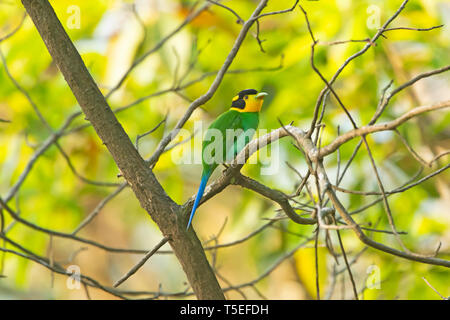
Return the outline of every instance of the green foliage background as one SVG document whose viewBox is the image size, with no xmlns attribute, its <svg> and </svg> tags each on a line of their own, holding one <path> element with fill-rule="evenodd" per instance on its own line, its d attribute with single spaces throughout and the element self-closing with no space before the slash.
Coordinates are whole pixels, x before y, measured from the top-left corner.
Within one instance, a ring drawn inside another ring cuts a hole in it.
<svg viewBox="0 0 450 320">
<path fill-rule="evenodd" d="M 193 115 L 185 128 L 193 133 L 195 120 L 207 124 L 228 108 L 231 98 L 241 89 L 254 88 L 269 92 L 261 117 L 260 129 L 279 128 L 278 120 L 308 129 L 317 95 L 324 85 L 310 67 L 310 39 L 302 13 L 297 9 L 291 13 L 261 19 L 262 52 L 252 33 L 248 35 L 230 69 L 273 68 L 277 70 L 228 74 L 213 98 Z M 147 51 L 183 21 L 192 1 L 137 1 L 138 14 L 145 25 L 145 32 L 131 9 L 131 1 L 82 1 L 58 0 L 51 3 L 96 81 L 105 93 L 115 84 L 135 58 Z M 365 54 L 350 64 L 336 82 L 336 89 L 359 124 L 367 123 L 375 111 L 383 88 L 392 79 L 395 87 L 417 74 L 449 64 L 449 3 L 443 0 L 413 0 L 391 25 L 424 28 L 446 23 L 444 27 L 426 32 L 401 30 L 390 32 Z M 130 74 L 124 85 L 109 100 L 112 108 L 122 107 L 141 97 L 172 87 L 174 75 L 182 76 L 191 62 L 196 62 L 183 84 L 220 68 L 241 28 L 229 11 L 214 6 L 197 18 Z M 9 203 L 23 218 L 46 228 L 71 232 L 113 188 L 97 187 L 84 183 L 74 175 L 56 147 L 52 146 L 36 163 L 15 200 Z M 58 129 L 71 113 L 79 110 L 77 103 L 51 59 L 31 20 L 27 17 L 21 29 L 12 37 L 0 43 L 0 47 L 12 75 L 30 95 L 54 130 Z M 371 5 L 379 8 L 381 24 L 396 11 L 402 1 L 322 1 L 301 1 L 309 15 L 314 33 L 321 43 L 317 46 L 315 62 L 328 80 L 346 58 L 360 49 L 365 43 L 352 43 L 329 46 L 325 42 L 350 39 L 363 39 L 373 36 L 377 30 L 367 26 Z M 417 252 L 433 252 L 441 241 L 443 257 L 448 259 L 450 251 L 450 204 L 449 173 L 444 173 L 404 193 L 389 197 L 398 229 L 409 233 L 403 238 L 408 247 Z M 0 118 L 12 121 L 0 124 L 0 195 L 5 195 L 18 178 L 35 150 L 49 135 L 25 97 L 15 87 L 2 67 L 0 74 Z M 353 267 L 359 289 L 365 285 L 370 265 L 378 266 L 380 272 L 381 288 L 364 290 L 365 299 L 433 299 L 440 298 L 422 281 L 423 276 L 446 297 L 450 295 L 450 275 L 447 269 L 406 261 L 368 248 Z M 199 209 L 193 224 L 201 238 L 207 241 L 228 220 L 220 239 L 224 243 L 243 237 L 266 222 L 261 219 L 273 217 L 277 207 L 254 193 L 235 187 L 230 187 Z M 290 233 L 271 228 L 242 244 L 218 251 L 217 265 L 221 274 L 233 284 L 249 281 L 261 274 L 281 256 L 311 234 L 312 228 L 284 221 L 277 224 Z M 129 190 L 125 189 L 100 212 L 93 222 L 78 234 L 110 246 L 149 249 L 161 239 L 159 231 Z M 4 278 L 0 278 L 0 298 L 85 298 L 84 290 L 67 290 L 65 277 L 56 275 L 54 283 L 48 269 L 7 253 L 2 260 Z M 314 254 L 309 247 L 300 250 L 256 286 L 267 298 L 290 299 L 315 297 Z M 108 253 L 90 246 L 68 263 L 70 255 L 84 245 L 55 237 L 52 242 L 53 258 L 65 265 L 76 264 L 85 273 L 109 286 L 131 267 L 141 256 Z M 116 166 L 92 128 L 88 127 L 65 135 L 59 141 L 82 176 L 98 181 L 119 182 Z M 190 103 L 181 96 L 170 92 L 146 100 L 117 115 L 131 139 L 151 129 L 168 114 L 167 128 L 172 128 Z M 394 133 L 372 135 L 369 140 L 388 190 L 407 181 L 421 167 Z M 186 151 L 200 152 L 193 142 L 180 145 L 164 155 L 154 170 L 169 195 L 182 204 L 197 191 L 201 169 L 200 164 L 181 164 L 174 162 Z M 430 146 L 441 152 L 450 148 L 450 114 L 444 110 L 428 116 L 424 127 L 414 120 L 399 129 L 424 159 L 431 159 Z M 183 291 L 184 274 L 173 255 L 156 255 L 137 274 L 123 285 L 123 289 L 158 290 L 159 282 L 166 291 Z M 381 120 L 389 120 L 416 106 L 449 99 L 449 77 L 446 73 L 417 83 L 418 102 L 407 89 L 393 100 Z M 302 155 L 287 140 L 281 142 L 279 173 L 269 176 L 260 175 L 261 164 L 247 164 L 243 172 L 271 187 L 290 193 L 298 182 L 284 162 L 288 161 L 303 172 L 307 169 Z M 365 152 L 361 150 L 342 184 L 349 189 L 378 190 Z M 17 223 L 7 235 L 31 251 L 45 256 L 49 249 L 49 237 Z M 323 145 L 337 136 L 337 125 L 342 133 L 352 127 L 333 99 L 327 99 Z M 0 38 L 20 23 L 24 11 L 19 2 L 0 1 Z M 381 203 L 357 216 L 357 222 L 376 224 L 379 229 L 390 228 Z M 332 256 L 320 248 L 320 279 L 323 293 L 328 288 Z M 140 141 L 140 153 L 149 158 L 165 131 L 161 128 Z M 194 99 L 206 92 L 213 78 L 209 76 L 180 92 L 185 98 Z M 256 1 L 226 1 L 245 20 L 255 7 Z M 351 231 L 343 231 L 344 244 L 352 256 L 364 248 Z M 351 211 L 358 208 L 374 198 L 342 194 L 342 199 Z M 80 9 L 80 28 L 70 28 L 73 4 Z M 353 140 L 340 149 L 342 160 L 348 160 L 357 142 Z M 288 8 L 293 1 L 269 1 L 268 11 Z M 374 240 L 397 246 L 391 234 L 373 233 Z M 336 171 L 336 155 L 325 161 L 330 174 Z M 352 297 L 347 277 L 345 296 L 337 288 L 334 298 Z M 92 289 L 93 298 L 113 298 L 100 291 Z M 77 117 L 70 128 L 88 123 L 83 117 Z M 249 298 L 260 298 L 252 289 L 244 290 Z M 434 170 L 449 162 L 444 156 Z M 229 292 L 229 298 L 242 298 L 237 292 Z M 422 175 L 433 172 L 427 167 Z M 7 226 L 12 220 L 5 214 Z"/>
</svg>

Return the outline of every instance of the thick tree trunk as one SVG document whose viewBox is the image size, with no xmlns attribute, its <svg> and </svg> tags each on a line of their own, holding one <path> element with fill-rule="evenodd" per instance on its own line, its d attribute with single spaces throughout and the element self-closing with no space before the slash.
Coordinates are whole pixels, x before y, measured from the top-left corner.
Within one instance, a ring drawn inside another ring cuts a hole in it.
<svg viewBox="0 0 450 320">
<path fill-rule="evenodd" d="M 45 43 L 51 56 L 59 68 L 77 100 L 86 117 L 91 123 L 100 138 L 109 151 L 121 172 L 133 190 L 142 207 L 147 211 L 165 236 L 169 237 L 169 242 L 182 266 L 191 285 L 198 299 L 224 299 L 224 295 L 208 262 L 201 244 L 199 240 L 193 231 L 185 232 L 185 220 L 182 215 L 182 208 L 175 203 L 165 192 L 150 169 L 137 151 L 109 106 L 87 69 L 79 54 L 57 17 L 48 0 L 22 0 L 23 5 L 31 18 Z"/>
</svg>

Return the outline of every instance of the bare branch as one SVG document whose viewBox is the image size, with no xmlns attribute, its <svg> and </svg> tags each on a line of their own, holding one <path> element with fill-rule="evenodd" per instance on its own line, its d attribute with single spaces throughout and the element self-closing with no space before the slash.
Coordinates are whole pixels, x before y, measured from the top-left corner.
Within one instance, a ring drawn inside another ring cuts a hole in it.
<svg viewBox="0 0 450 320">
<path fill-rule="evenodd" d="M 287 9 L 276 11 L 265 13 L 258 16 L 254 19 L 259 19 L 266 16 L 275 15 L 291 12 L 294 10 L 297 5 L 299 1 L 300 0 L 295 0 L 293 6 Z"/>
<path fill-rule="evenodd" d="M 449 298 L 447 298 L 442 295 L 429 283 L 425 277 L 422 277 L 422 278 L 427 285 L 437 294 L 438 294 L 441 299 L 444 300 L 449 300 Z"/>
<path fill-rule="evenodd" d="M 408 0 L 404 0 L 398 9 L 383 25 L 378 31 L 364 47 L 359 51 L 347 58 L 344 62 L 338 69 L 330 80 L 327 85 L 320 93 L 315 105 L 313 117 L 310 128 L 308 131 L 308 137 L 311 136 L 314 130 L 318 115 L 320 105 L 323 98 L 325 94 L 329 87 L 333 85 L 333 84 L 341 73 L 350 62 L 360 56 L 367 52 L 370 47 L 374 44 L 393 20 L 397 17 L 407 4 Z M 305 18 L 307 18 L 306 12 L 299 4 L 299 7 L 303 12 L 304 10 Z M 308 24 L 308 29 L 311 30 L 311 29 Z M 312 35 L 312 33 L 310 30 L 310 34 Z M 314 39 L 313 42 L 317 42 Z"/>
<path fill-rule="evenodd" d="M 72 235 L 76 235 L 77 233 L 94 219 L 104 207 L 107 203 L 120 193 L 123 190 L 129 185 L 126 182 L 121 184 L 118 188 L 111 193 L 98 204 L 95 208 L 78 226 L 72 233 Z"/>
<path fill-rule="evenodd" d="M 152 256 L 165 244 L 169 241 L 169 238 L 165 237 L 157 244 L 157 245 L 142 258 L 139 262 L 122 277 L 114 283 L 113 287 L 117 287 L 125 281 L 139 270 L 151 256 Z"/>
<path fill-rule="evenodd" d="M 120 88 L 127 78 L 131 72 L 149 56 L 154 53 L 158 51 L 165 43 L 179 32 L 187 25 L 193 20 L 200 15 L 203 11 L 209 7 L 209 3 L 204 3 L 199 9 L 194 11 L 189 14 L 183 22 L 166 36 L 160 40 L 157 44 L 134 61 L 115 86 L 111 88 L 105 98 L 108 98 L 116 91 Z"/>
<path fill-rule="evenodd" d="M 440 25 L 439 25 L 427 28 L 423 28 L 405 27 L 397 27 L 387 28 L 382 31 L 385 32 L 396 30 L 405 30 L 422 31 L 428 31 L 433 30 L 438 28 L 442 28 L 444 25 L 442 24 Z"/>
<path fill-rule="evenodd" d="M 7 34 L 1 37 L 0 38 L 0 43 L 6 40 L 11 37 L 18 32 L 21 28 L 24 22 L 27 15 L 26 12 L 24 12 L 20 22 L 19 23 L 14 29 Z"/>
<path fill-rule="evenodd" d="M 237 19 L 237 21 L 236 22 L 240 24 L 244 24 L 245 21 L 235 12 L 237 11 L 235 11 L 229 7 L 216 1 L 211 0 L 207 0 L 207 2 L 208 2 L 221 7 L 231 12 Z"/>
<path fill-rule="evenodd" d="M 300 217 L 294 210 L 289 203 L 288 196 L 281 192 L 280 191 L 271 189 L 260 183 L 248 177 L 246 177 L 240 174 L 235 174 L 235 183 L 241 186 L 254 191 L 278 203 L 283 209 L 287 216 L 295 222 L 301 224 L 315 224 L 317 220 L 313 219 Z"/>
<path fill-rule="evenodd" d="M 334 152 L 339 146 L 348 141 L 356 137 L 361 137 L 368 134 L 383 131 L 393 130 L 402 124 L 414 117 L 418 116 L 422 114 L 430 111 L 442 109 L 450 107 L 450 100 L 430 105 L 417 107 L 413 109 L 392 121 L 385 123 L 376 125 L 372 125 L 361 127 L 357 129 L 352 130 L 336 138 L 333 142 L 322 148 L 321 148 L 319 156 L 321 158 L 326 156 Z"/>
</svg>

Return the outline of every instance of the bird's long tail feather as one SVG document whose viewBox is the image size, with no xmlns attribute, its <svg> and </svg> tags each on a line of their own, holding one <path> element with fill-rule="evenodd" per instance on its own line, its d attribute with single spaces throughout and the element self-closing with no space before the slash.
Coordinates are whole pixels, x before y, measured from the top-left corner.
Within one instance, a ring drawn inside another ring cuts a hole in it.
<svg viewBox="0 0 450 320">
<path fill-rule="evenodd" d="M 201 180 L 199 189 L 193 205 L 189 220 L 187 226 L 186 230 L 188 230 L 191 223 L 194 215 L 202 197 L 209 178 L 211 174 L 208 172 L 203 172 Z"/>
</svg>

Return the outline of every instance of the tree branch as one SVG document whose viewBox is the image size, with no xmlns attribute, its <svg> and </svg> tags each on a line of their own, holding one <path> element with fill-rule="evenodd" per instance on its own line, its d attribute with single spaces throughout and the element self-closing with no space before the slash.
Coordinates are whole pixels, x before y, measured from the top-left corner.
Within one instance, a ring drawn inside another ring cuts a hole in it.
<svg viewBox="0 0 450 320">
<path fill-rule="evenodd" d="M 337 138 L 332 142 L 326 146 L 321 148 L 319 153 L 319 157 L 322 158 L 334 152 L 339 146 L 356 137 L 361 137 L 368 134 L 383 131 L 393 130 L 405 122 L 412 118 L 422 114 L 430 111 L 437 110 L 450 107 L 450 100 L 444 101 L 431 105 L 417 107 L 413 109 L 392 121 L 375 125 L 371 125 L 358 128 L 350 131 L 342 135 Z"/>
</svg>

